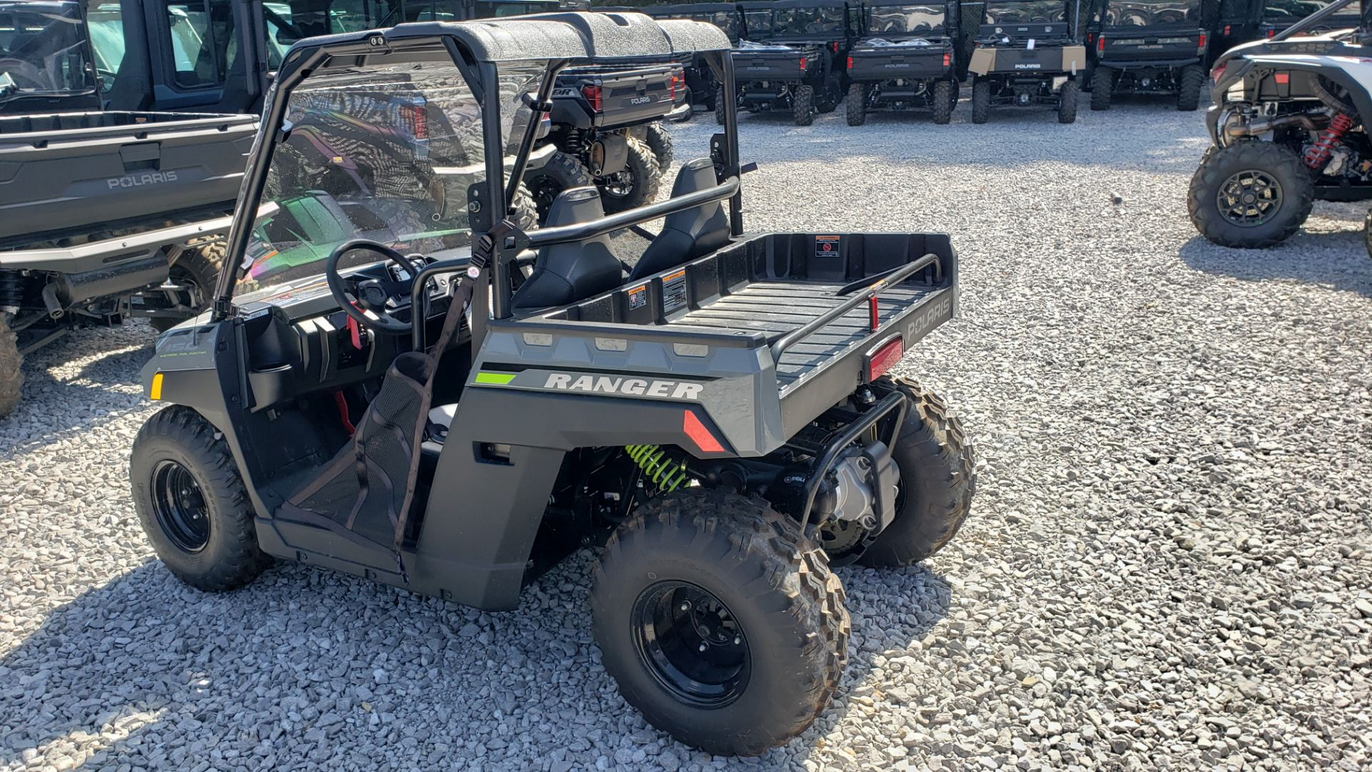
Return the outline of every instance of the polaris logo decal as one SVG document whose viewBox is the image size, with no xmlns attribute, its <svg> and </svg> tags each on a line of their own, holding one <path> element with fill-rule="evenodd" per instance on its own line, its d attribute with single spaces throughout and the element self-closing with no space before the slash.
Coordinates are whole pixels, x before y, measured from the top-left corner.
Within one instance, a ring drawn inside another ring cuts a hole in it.
<svg viewBox="0 0 1372 772">
<path fill-rule="evenodd" d="M 952 298 L 946 298 L 914 318 L 908 325 L 904 334 L 904 339 L 908 345 L 917 341 L 929 332 L 938 324 L 951 318 Z"/>
<path fill-rule="evenodd" d="M 1042 68 L 1041 63 L 1018 63 L 1014 65 L 1016 70 L 1037 70 Z"/>
<path fill-rule="evenodd" d="M 175 182 L 178 178 L 177 172 L 173 171 L 166 172 L 151 172 L 127 175 L 106 180 L 109 189 L 131 188 L 170 182 Z"/>
<path fill-rule="evenodd" d="M 651 102 L 651 97 L 647 96 L 640 96 L 638 97 L 633 97 L 628 100 L 630 105 L 639 105 L 646 104 Z"/>
<path fill-rule="evenodd" d="M 547 378 L 545 388 L 557 390 L 616 394 L 632 396 L 646 396 L 676 399 L 697 400 L 704 387 L 700 383 L 665 380 L 630 378 L 552 373 Z"/>
</svg>

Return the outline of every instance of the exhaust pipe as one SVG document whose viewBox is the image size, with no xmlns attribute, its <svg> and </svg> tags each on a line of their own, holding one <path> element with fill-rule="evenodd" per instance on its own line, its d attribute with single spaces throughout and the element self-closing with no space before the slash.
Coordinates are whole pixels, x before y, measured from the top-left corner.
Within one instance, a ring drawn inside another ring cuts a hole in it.
<svg viewBox="0 0 1372 772">
<path fill-rule="evenodd" d="M 1266 118 L 1258 118 L 1246 120 L 1240 115 L 1232 115 L 1226 120 L 1223 131 L 1226 138 L 1235 139 L 1259 136 L 1272 131 L 1293 126 L 1300 126 L 1310 131 L 1320 131 L 1328 121 L 1328 117 L 1323 115 L 1296 114 Z"/>
</svg>

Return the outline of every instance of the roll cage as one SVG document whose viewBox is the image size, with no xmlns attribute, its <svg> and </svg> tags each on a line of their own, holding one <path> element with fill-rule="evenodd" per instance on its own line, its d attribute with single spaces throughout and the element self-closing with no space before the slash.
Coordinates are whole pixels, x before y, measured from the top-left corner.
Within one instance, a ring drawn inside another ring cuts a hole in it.
<svg viewBox="0 0 1372 772">
<path fill-rule="evenodd" d="M 265 103 L 261 127 L 251 151 L 228 238 L 225 265 L 216 287 L 211 321 L 221 321 L 236 313 L 231 298 L 246 264 L 244 260 L 276 147 L 289 135 L 284 117 L 291 92 L 315 72 L 326 68 L 375 64 L 452 63 L 480 106 L 485 176 L 468 190 L 473 242 L 499 228 L 502 235 L 493 246 L 494 260 L 480 278 L 493 288 L 489 308 L 480 282 L 472 296 L 475 319 L 512 317 L 510 272 L 517 254 L 523 249 L 579 241 L 728 197 L 731 234 L 742 234 L 736 112 L 729 39 L 716 26 L 688 20 L 653 20 L 639 13 L 576 13 L 572 12 L 501 20 L 408 23 L 387 29 L 309 38 L 296 43 L 288 52 Z M 540 120 L 551 108 L 550 98 L 558 72 L 570 64 L 630 64 L 701 55 L 727 90 L 725 131 L 712 139 L 711 150 L 721 181 L 716 187 L 579 224 L 524 233 L 500 227 L 506 219 L 537 137 Z M 500 116 L 502 101 L 499 83 L 501 65 L 541 63 L 545 68 L 537 94 L 523 97 L 531 112 L 507 176 Z M 414 282 L 418 294 L 430 276 L 465 270 L 467 259 L 431 263 Z"/>
</svg>

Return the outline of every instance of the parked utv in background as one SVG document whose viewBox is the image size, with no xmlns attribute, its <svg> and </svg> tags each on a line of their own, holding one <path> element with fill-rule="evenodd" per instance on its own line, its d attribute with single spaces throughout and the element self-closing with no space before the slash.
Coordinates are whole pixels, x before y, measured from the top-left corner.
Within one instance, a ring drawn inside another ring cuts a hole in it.
<svg viewBox="0 0 1372 772">
<path fill-rule="evenodd" d="M 848 124 L 854 126 L 863 124 L 869 111 L 933 110 L 934 124 L 948 124 L 958 101 L 960 84 L 966 73 L 966 63 L 959 47 L 959 1 L 924 3 L 907 0 L 868 0 L 861 9 L 861 36 L 848 52 L 846 72 L 850 83 L 846 102 Z"/>
<path fill-rule="evenodd" d="M 739 7 L 733 3 L 696 3 L 645 7 L 642 11 L 656 19 L 686 19 L 713 24 L 723 30 L 733 44 L 737 45 L 742 33 L 742 19 Z M 716 108 L 716 97 L 720 87 L 713 72 L 704 62 L 702 57 L 695 57 L 685 67 L 685 73 L 688 100 L 693 106 L 712 111 Z"/>
<path fill-rule="evenodd" d="M 1207 31 L 1213 28 L 1216 6 L 1213 0 L 1093 0 L 1086 27 L 1091 74 L 1091 110 L 1109 110 L 1114 94 L 1175 94 L 1178 111 L 1193 111 L 1197 109 L 1206 77 Z"/>
<path fill-rule="evenodd" d="M 584 13 L 470 23 L 426 23 L 304 41 L 287 54 L 250 160 L 210 316 L 166 333 L 142 375 L 147 396 L 166 405 L 142 426 L 130 455 L 132 494 L 141 524 L 161 561 L 182 581 L 218 592 L 250 583 L 274 557 L 328 567 L 491 611 L 516 608 L 522 587 L 584 545 L 600 545 L 590 603 L 601 660 L 629 705 L 681 741 L 715 754 L 759 754 L 802 733 L 834 698 L 846 661 L 850 624 L 835 564 L 910 566 L 946 545 L 966 518 L 975 483 L 975 461 L 960 424 L 940 398 L 890 371 L 905 352 L 957 311 L 957 259 L 946 234 L 743 234 L 737 128 L 729 40 L 714 26 L 631 14 Z M 711 139 L 710 155 L 684 164 L 668 200 L 605 216 L 595 187 L 562 192 L 544 229 L 524 230 L 507 219 L 560 69 L 570 60 L 596 67 L 703 54 L 725 88 L 725 129 Z M 255 221 L 295 101 L 315 90 L 355 87 L 370 73 L 397 99 L 445 100 L 469 119 L 450 122 L 457 141 L 429 144 L 443 166 L 466 163 L 489 174 L 469 187 L 466 208 L 390 192 L 408 170 L 385 166 L 333 178 L 332 201 L 431 224 L 418 239 L 360 222 L 341 242 L 282 261 L 275 234 Z M 608 234 L 659 218 L 664 228 L 624 263 L 608 248 Z"/>
<path fill-rule="evenodd" d="M 987 123 L 992 106 L 1017 106 L 1050 105 L 1054 107 L 1060 123 L 1072 123 L 1076 120 L 1079 85 L 1086 72 L 1087 57 L 1077 32 L 1078 0 L 986 0 L 984 16 L 974 37 L 974 46 L 968 67 L 973 78 L 972 89 L 973 123 Z"/>
<path fill-rule="evenodd" d="M 1309 37 L 1304 32 L 1322 27 L 1352 4 L 1352 0 L 1338 0 L 1270 39 L 1246 44 L 1222 54 L 1212 69 L 1214 104 L 1206 114 L 1212 142 L 1190 184 L 1189 213 L 1199 233 L 1219 245 L 1242 248 L 1265 248 L 1292 236 L 1310 214 L 1314 200 L 1372 201 L 1372 147 L 1365 125 L 1372 113 L 1372 58 L 1364 40 L 1369 29 L 1367 4 L 1359 28 Z"/>
<path fill-rule="evenodd" d="M 844 64 L 853 37 L 854 25 L 848 4 L 833 0 L 780 0 L 776 2 L 745 2 L 740 4 L 744 19 L 744 35 L 733 55 L 739 105 L 751 112 L 791 110 L 796 125 L 810 125 L 816 113 L 831 113 L 842 100 L 848 82 Z M 717 120 L 722 124 L 724 115 L 722 107 L 717 105 Z"/>
<path fill-rule="evenodd" d="M 1216 59 L 1234 46 L 1255 41 L 1269 39 L 1296 23 L 1331 4 L 1333 0 L 1220 0 L 1219 15 L 1210 49 L 1211 59 Z M 1317 35 L 1332 31 L 1356 28 L 1360 23 L 1359 5 L 1353 4 L 1341 8 L 1315 25 L 1303 30 L 1301 34 L 1305 36 Z"/>
</svg>

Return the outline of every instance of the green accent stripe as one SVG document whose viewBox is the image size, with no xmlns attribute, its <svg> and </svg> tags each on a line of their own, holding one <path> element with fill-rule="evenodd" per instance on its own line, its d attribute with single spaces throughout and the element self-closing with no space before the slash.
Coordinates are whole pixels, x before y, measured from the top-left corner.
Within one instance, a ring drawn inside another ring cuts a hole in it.
<svg viewBox="0 0 1372 772">
<path fill-rule="evenodd" d="M 480 371 L 475 378 L 475 384 L 498 385 L 505 385 L 509 383 L 516 377 L 516 373 L 499 373 Z"/>
</svg>

